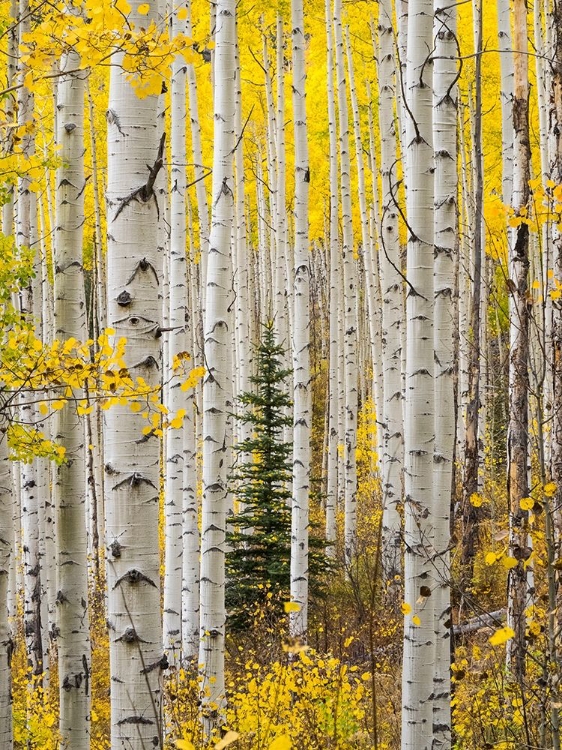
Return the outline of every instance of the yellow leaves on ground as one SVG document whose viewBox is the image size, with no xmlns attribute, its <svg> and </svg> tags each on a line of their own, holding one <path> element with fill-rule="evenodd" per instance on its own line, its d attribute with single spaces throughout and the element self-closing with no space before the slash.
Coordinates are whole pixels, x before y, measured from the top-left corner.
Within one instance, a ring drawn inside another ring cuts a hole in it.
<svg viewBox="0 0 562 750">
<path fill-rule="evenodd" d="M 504 626 L 496 631 L 492 636 L 488 639 L 491 645 L 495 646 L 502 645 L 515 636 L 515 632 L 512 628 L 508 626 Z"/>
</svg>

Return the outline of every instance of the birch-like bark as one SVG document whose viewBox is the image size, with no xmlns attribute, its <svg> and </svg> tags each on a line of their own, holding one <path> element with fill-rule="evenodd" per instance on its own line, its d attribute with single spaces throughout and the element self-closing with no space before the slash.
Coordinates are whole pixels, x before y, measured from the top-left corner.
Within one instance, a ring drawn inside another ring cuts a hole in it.
<svg viewBox="0 0 562 750">
<path fill-rule="evenodd" d="M 344 530 L 345 564 L 350 566 L 354 557 L 356 542 L 357 514 L 356 502 L 357 498 L 357 480 L 356 461 L 358 396 L 357 387 L 358 376 L 357 367 L 357 272 L 354 254 L 354 244 L 352 220 L 351 185 L 351 169 L 349 147 L 349 135 L 348 112 L 342 26 L 342 0 L 335 0 L 333 14 L 336 72 L 339 115 L 339 141 L 343 244 L 344 310 L 345 426 L 345 453 Z"/>
<path fill-rule="evenodd" d="M 44 669 L 41 612 L 42 593 L 40 572 L 41 566 L 39 543 L 38 501 L 36 467 L 35 462 L 21 465 L 21 526 L 23 553 L 24 593 L 24 620 L 27 653 L 31 664 L 32 673 L 36 676 L 42 675 Z M 16 242 L 18 249 L 30 247 L 37 238 L 36 217 L 36 196 L 30 189 L 31 178 L 24 174 L 18 181 L 17 191 Z M 32 93 L 24 84 L 25 68 L 18 70 L 18 78 L 22 85 L 18 94 L 18 123 L 22 128 L 33 119 L 34 98 Z M 20 291 L 19 310 L 32 326 L 35 322 L 34 317 L 32 284 Z M 19 398 L 20 408 L 19 417 L 23 424 L 31 428 L 37 423 L 35 406 L 24 395 Z M 31 22 L 28 0 L 19 0 L 19 27 L 20 39 L 31 30 Z M 35 143 L 32 129 L 23 135 L 20 145 L 22 153 L 31 158 L 35 152 Z M 35 262 L 36 275 L 42 275 Z"/>
<path fill-rule="evenodd" d="M 309 234 L 309 194 L 310 172 L 308 153 L 306 103 L 305 34 L 303 4 L 302 0 L 291 0 L 293 81 L 292 86 L 295 153 L 295 198 L 294 202 L 295 232 L 294 266 L 293 366 L 294 404 L 292 524 L 291 543 L 291 600 L 300 604 L 300 611 L 290 613 L 290 631 L 292 636 L 305 639 L 308 622 L 308 537 L 309 515 L 310 449 L 312 413 L 310 358 L 310 269 Z"/>
<path fill-rule="evenodd" d="M 402 566 L 401 551 L 401 519 L 397 505 L 402 499 L 402 469 L 404 460 L 401 368 L 402 352 L 402 331 L 404 312 L 398 227 L 398 215 L 396 205 L 398 186 L 395 171 L 397 148 L 394 112 L 395 89 L 399 83 L 395 60 L 391 2 L 387 0 L 381 0 L 379 7 L 378 29 L 379 33 L 379 59 L 378 70 L 379 92 L 379 118 L 381 145 L 382 212 L 380 221 L 381 253 L 380 265 L 382 294 L 383 374 L 384 403 L 382 414 L 383 447 L 382 462 L 383 522 L 382 549 L 383 575 L 388 582 L 401 573 Z"/>
<path fill-rule="evenodd" d="M 500 87 L 500 94 L 502 121 L 502 194 L 503 202 L 507 204 L 511 201 L 513 185 L 514 134 L 513 129 L 513 111 L 514 71 L 514 60 L 512 52 L 512 39 L 510 5 L 510 0 L 497 0 L 498 37 L 501 80 Z"/>
<path fill-rule="evenodd" d="M 521 509 L 521 500 L 529 494 L 527 467 L 528 438 L 529 340 L 528 276 L 529 266 L 529 227 L 524 218 L 527 214 L 530 199 L 529 84 L 528 77 L 527 0 L 515 0 L 513 7 L 514 50 L 514 96 L 513 103 L 514 159 L 512 205 L 515 216 L 522 219 L 513 234 L 509 260 L 510 324 L 509 407 L 508 448 L 508 485 L 510 509 L 510 555 L 518 561 L 517 567 L 510 568 L 508 582 L 508 624 L 516 634 L 507 644 L 507 663 L 514 676 L 520 681 L 525 675 L 526 573 L 524 561 L 528 529 L 528 513 Z"/>
<path fill-rule="evenodd" d="M 482 54 L 482 4 L 474 4 L 475 48 L 476 52 L 475 71 L 475 89 L 473 146 L 474 172 L 474 204 L 473 257 L 471 267 L 473 280 L 470 316 L 470 341 L 468 383 L 468 401 L 466 413 L 466 434 L 464 454 L 465 460 L 463 484 L 463 544 L 461 562 L 465 569 L 464 573 L 468 586 L 472 576 L 482 512 L 478 504 L 471 502 L 479 489 L 479 477 L 480 455 L 479 445 L 480 429 L 481 390 L 482 314 L 482 291 L 483 285 L 484 237 L 483 196 L 484 180 L 483 171 L 482 130 Z"/>
<path fill-rule="evenodd" d="M 171 88 L 171 170 L 169 270 L 169 303 L 167 327 L 171 328 L 168 340 L 166 369 L 167 397 L 167 406 L 172 419 L 178 415 L 181 423 L 177 429 L 168 429 L 166 436 L 166 450 L 164 492 L 165 526 L 164 611 L 163 615 L 164 647 L 169 663 L 174 666 L 178 665 L 181 651 L 182 623 L 183 526 L 184 510 L 184 460 L 185 398 L 181 388 L 182 377 L 173 369 L 175 365 L 188 350 L 186 327 L 188 297 L 187 292 L 186 252 L 187 245 L 186 226 L 187 159 L 186 152 L 186 93 L 187 65 L 182 55 L 178 54 L 172 65 Z M 187 33 L 187 23 L 178 12 L 184 9 L 184 2 L 176 2 L 171 11 L 171 25 L 172 37 Z"/>
<path fill-rule="evenodd" d="M 12 475 L 7 440 L 7 418 L 5 412 L 6 407 L 2 403 L 2 413 L 0 417 L 0 526 L 2 530 L 0 538 L 0 746 L 8 750 L 13 748 L 12 702 L 11 657 L 13 649 L 12 633 L 9 618 L 8 596 L 11 560 L 13 553 L 13 510 Z"/>
<path fill-rule="evenodd" d="M 338 333 L 340 321 L 338 315 L 341 278 L 340 265 L 338 215 L 338 166 L 336 120 L 336 109 L 334 89 L 334 70 L 333 29 L 331 13 L 331 0 L 326 0 L 325 7 L 327 46 L 327 79 L 330 185 L 329 248 L 330 257 L 329 266 L 330 289 L 329 300 L 329 411 L 327 489 L 326 498 L 326 539 L 330 544 L 327 551 L 330 557 L 335 557 L 336 527 L 336 513 L 338 497 L 338 425 L 340 408 L 338 386 Z"/>
<path fill-rule="evenodd" d="M 203 387 L 203 489 L 200 603 L 201 609 L 201 633 L 199 659 L 201 677 L 202 715 L 206 736 L 221 724 L 226 703 L 224 673 L 225 604 L 224 589 L 225 524 L 228 505 L 226 456 L 228 404 L 231 399 L 232 387 L 230 371 L 231 327 L 229 301 L 232 282 L 231 253 L 231 237 L 234 218 L 233 171 L 232 163 L 234 142 L 235 112 L 235 0 L 219 0 L 216 7 L 217 16 L 214 79 L 214 108 L 215 116 L 211 230 L 207 273 L 206 306 L 204 337 L 206 372 Z"/>
<path fill-rule="evenodd" d="M 407 70 L 407 91 L 408 103 L 406 168 L 405 173 L 408 223 L 406 324 L 407 330 L 405 414 L 405 550 L 404 573 L 405 600 L 413 609 L 405 618 L 402 684 L 402 750 L 430 750 L 433 742 L 433 661 L 435 640 L 433 606 L 433 463 L 434 441 L 434 375 L 433 319 L 434 213 L 432 107 L 432 62 L 429 53 L 433 48 L 433 5 L 431 0 L 410 0 L 408 21 Z M 412 618 L 417 615 L 421 620 L 417 627 Z"/>
<path fill-rule="evenodd" d="M 55 436 L 66 450 L 66 461 L 58 466 L 54 486 L 54 502 L 56 511 L 57 641 L 59 675 L 60 727 L 62 742 L 77 750 L 88 750 L 90 739 L 90 646 L 88 604 L 88 588 L 85 461 L 86 457 L 84 420 L 78 415 L 76 402 L 84 397 L 83 389 L 73 388 L 73 399 L 56 413 Z M 71 51 L 62 56 L 57 91 L 57 137 L 62 163 L 57 172 L 57 189 L 54 255 L 54 309 L 55 337 L 62 341 L 73 339 L 84 342 L 87 338 L 86 311 L 82 254 L 84 217 L 84 74 L 63 74 L 80 67 L 80 57 Z"/>
<path fill-rule="evenodd" d="M 111 745 L 139 750 L 161 742 L 160 697 L 160 676 L 164 665 L 160 609 L 160 566 L 158 533 L 160 444 L 153 431 L 142 434 L 147 423 L 141 412 L 131 412 L 128 404 L 116 404 L 105 412 L 105 461 L 107 577 L 111 683 Z M 158 144 L 158 96 L 138 99 L 120 64 L 120 53 L 116 53 L 111 71 L 108 119 L 108 148 L 107 225 L 108 229 L 107 284 L 108 324 L 115 332 L 110 341 L 127 338 L 125 362 L 131 380 L 142 378 L 159 401 L 162 360 L 160 335 L 162 262 L 158 249 L 158 213 L 154 185 L 163 157 L 163 142 Z M 128 19 L 132 24 L 144 26 L 158 20 L 153 6 L 147 15 L 139 14 L 139 0 L 134 0 Z"/>
<path fill-rule="evenodd" d="M 434 116 L 433 123 L 435 162 L 435 247 L 434 292 L 435 408 L 434 485 L 434 543 L 435 585 L 433 593 L 435 616 L 435 642 L 433 716 L 434 748 L 448 749 L 451 745 L 450 672 L 451 649 L 450 552 L 450 517 L 455 439 L 455 355 L 454 336 L 456 312 L 454 294 L 458 235 L 457 228 L 457 93 L 456 85 L 457 69 L 456 6 L 443 9 L 440 0 L 435 0 Z"/>
</svg>

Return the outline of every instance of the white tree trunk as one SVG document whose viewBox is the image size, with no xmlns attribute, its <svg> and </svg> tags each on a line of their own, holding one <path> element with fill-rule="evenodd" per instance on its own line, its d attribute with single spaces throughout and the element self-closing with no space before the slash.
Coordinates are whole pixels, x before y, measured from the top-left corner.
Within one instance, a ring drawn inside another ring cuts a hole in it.
<svg viewBox="0 0 562 750">
<path fill-rule="evenodd" d="M 173 61 L 171 83 L 171 209 L 169 265 L 169 304 L 167 325 L 170 329 L 168 340 L 166 370 L 167 396 L 166 401 L 171 417 L 175 417 L 181 409 L 187 413 L 184 394 L 181 389 L 182 376 L 174 370 L 174 363 L 180 354 L 188 350 L 186 327 L 188 294 L 187 289 L 186 256 L 187 243 L 186 228 L 186 194 L 187 190 L 186 155 L 186 114 L 185 110 L 187 69 L 186 62 L 181 54 Z M 177 667 L 180 658 L 182 631 L 181 618 L 182 600 L 184 491 L 184 438 L 185 420 L 182 416 L 180 429 L 168 429 L 166 436 L 165 481 L 164 487 L 165 533 L 164 604 L 163 622 L 164 648 L 170 664 Z M 186 33 L 187 22 L 178 17 L 178 11 L 184 8 L 184 2 L 177 2 L 172 9 L 172 37 Z"/>
<path fill-rule="evenodd" d="M 12 633 L 9 617 L 8 596 L 9 590 L 11 562 L 14 548 L 13 529 L 13 520 L 14 510 L 13 506 L 12 475 L 6 433 L 7 423 L 4 404 L 2 404 L 2 415 L 0 425 L 0 526 L 2 530 L 0 538 L 0 746 L 6 750 L 10 750 L 13 746 L 12 721 L 12 701 L 11 656 L 13 648 Z"/>
<path fill-rule="evenodd" d="M 294 406 L 292 521 L 291 548 L 291 600 L 300 604 L 300 611 L 290 613 L 290 631 L 292 636 L 305 638 L 308 624 L 308 545 L 310 470 L 310 446 L 312 419 L 310 356 L 310 276 L 309 221 L 308 215 L 310 174 L 308 152 L 305 92 L 306 77 L 305 62 L 305 38 L 303 4 L 302 0 L 291 0 L 293 80 L 292 84 L 295 155 L 295 199 L 294 204 L 295 228 L 294 271 L 293 362 Z"/>
<path fill-rule="evenodd" d="M 383 432 L 382 478 L 383 510 L 382 562 L 385 579 L 389 581 L 401 573 L 401 518 L 397 506 L 402 496 L 402 471 L 404 458 L 403 431 L 403 401 L 401 371 L 402 351 L 402 331 L 404 312 L 398 227 L 398 210 L 395 204 L 398 189 L 396 171 L 397 141 L 393 111 L 396 89 L 400 84 L 395 64 L 392 10 L 389 0 L 383 0 L 379 5 L 378 29 L 379 33 L 379 117 L 381 140 L 382 207 L 380 227 L 381 247 L 380 260 L 382 295 L 384 406 L 379 423 Z"/>
<path fill-rule="evenodd" d="M 431 750 L 433 739 L 433 661 L 435 640 L 433 610 L 433 519 L 434 383 L 433 314 L 434 197 L 433 192 L 432 83 L 432 63 L 427 51 L 433 49 L 433 5 L 431 0 L 410 0 L 408 21 L 407 70 L 407 89 L 409 115 L 407 121 L 407 146 L 405 171 L 408 231 L 407 266 L 407 333 L 405 419 L 405 529 L 404 598 L 413 610 L 405 617 L 402 686 L 402 750 Z M 413 619 L 414 615 L 420 618 L 417 626 Z"/>
<path fill-rule="evenodd" d="M 353 560 L 356 542 L 357 511 L 356 507 L 357 491 L 357 477 L 356 464 L 358 383 L 357 360 L 357 272 L 354 251 L 351 193 L 351 170 L 349 148 L 349 135 L 348 114 L 342 26 L 342 0 L 334 0 L 334 32 L 339 118 L 339 142 L 343 239 L 344 313 L 345 420 L 345 528 L 344 532 L 345 562 L 348 567 Z"/>
<path fill-rule="evenodd" d="M 145 748 L 161 741 L 160 708 L 160 674 L 164 667 L 160 607 L 160 563 L 158 531 L 160 443 L 153 433 L 142 434 L 147 422 L 140 411 L 132 413 L 128 405 L 117 404 L 105 412 L 106 529 L 108 608 L 111 677 L 112 747 Z M 158 213 L 154 182 L 161 165 L 157 134 L 158 96 L 139 99 L 121 68 L 119 52 L 111 69 L 108 120 L 108 228 L 107 282 L 108 322 L 115 333 L 111 340 L 127 339 L 125 362 L 132 381 L 141 377 L 159 401 L 162 361 L 160 336 L 162 263 L 158 248 Z M 135 0 L 128 20 L 136 25 L 144 25 L 158 19 L 153 9 L 145 16 L 138 13 L 139 1 Z"/>
<path fill-rule="evenodd" d="M 57 633 L 60 709 L 60 730 L 63 743 L 77 750 L 89 749 L 90 693 L 90 639 L 89 635 L 85 458 L 85 421 L 77 414 L 76 401 L 84 397 L 83 389 L 74 388 L 72 400 L 56 413 L 55 435 L 66 449 L 66 461 L 57 468 L 54 489 L 54 500 L 56 512 L 57 592 Z M 62 341 L 73 339 L 84 342 L 88 337 L 87 333 L 82 254 L 84 215 L 84 76 L 79 73 L 60 76 L 57 89 L 57 137 L 62 165 L 57 172 L 56 228 L 54 252 L 54 307 L 55 337 Z M 80 67 L 80 57 L 71 52 L 61 58 L 60 73 Z"/>
<path fill-rule="evenodd" d="M 340 323 L 338 314 L 341 281 L 338 218 L 338 168 L 335 97 L 334 90 L 334 70 L 333 29 L 331 11 L 331 0 L 326 0 L 325 7 L 327 43 L 327 84 L 328 106 L 330 185 L 329 249 L 330 255 L 329 266 L 330 282 L 329 305 L 329 410 L 326 515 L 326 539 L 331 545 L 327 550 L 331 558 L 336 556 L 336 515 L 338 496 L 338 429 L 340 406 L 339 401 L 338 378 L 339 327 Z"/>
<path fill-rule="evenodd" d="M 507 644 L 507 665 L 517 679 L 523 679 L 525 672 L 525 643 L 527 583 L 522 551 L 527 547 L 528 513 L 520 507 L 521 500 L 529 495 L 527 468 L 528 439 L 529 341 L 528 275 L 529 267 L 529 226 L 523 221 L 514 229 L 510 251 L 510 347 L 508 457 L 508 485 L 510 508 L 510 555 L 519 561 L 517 566 L 510 569 L 508 583 L 508 624 L 516 634 Z M 530 169 L 527 10 L 526 0 L 515 0 L 513 7 L 514 49 L 514 93 L 513 104 L 514 158 L 512 208 L 516 217 L 525 217 L 529 208 L 530 193 L 529 189 Z"/>
<path fill-rule="evenodd" d="M 206 736 L 221 723 L 226 702 L 224 676 L 224 654 L 225 620 L 224 584 L 225 526 L 228 506 L 226 453 L 227 449 L 227 413 L 232 391 L 230 370 L 231 328 L 229 305 L 232 282 L 231 253 L 231 237 L 234 218 L 233 171 L 232 167 L 235 119 L 235 0 L 219 0 L 216 7 L 217 16 L 214 79 L 214 104 L 215 118 L 211 231 L 207 273 L 206 306 L 204 337 L 206 372 L 203 388 L 203 496 L 200 600 L 201 612 L 201 635 L 199 657 L 201 673 L 202 711 Z"/>
<path fill-rule="evenodd" d="M 435 322 L 434 335 L 435 365 L 434 515 L 435 585 L 433 593 L 435 616 L 435 637 L 433 730 L 434 734 L 433 747 L 448 750 L 451 746 L 450 673 L 451 648 L 450 553 L 450 517 L 453 465 L 455 445 L 455 396 L 454 392 L 455 356 L 454 336 L 456 311 L 454 299 L 457 243 L 457 92 L 455 84 L 457 72 L 456 7 L 442 10 L 440 0 L 435 0 L 434 125 L 435 177 L 435 264 L 434 287 Z"/>
</svg>

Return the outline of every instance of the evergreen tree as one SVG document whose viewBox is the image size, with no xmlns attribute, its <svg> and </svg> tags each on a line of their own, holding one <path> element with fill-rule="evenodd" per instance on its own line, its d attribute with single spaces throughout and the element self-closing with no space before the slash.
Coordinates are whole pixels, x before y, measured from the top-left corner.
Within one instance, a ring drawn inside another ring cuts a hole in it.
<svg viewBox="0 0 562 750">
<path fill-rule="evenodd" d="M 291 489 L 292 470 L 290 464 L 292 445 L 281 440 L 283 428 L 292 424 L 285 410 L 292 404 L 283 384 L 291 371 L 282 368 L 284 348 L 275 342 L 274 321 L 269 321 L 264 325 L 262 342 L 257 348 L 257 374 L 250 378 L 255 390 L 242 393 L 237 402 L 245 408 L 235 418 L 252 426 L 252 436 L 236 444 L 237 459 L 231 477 L 232 488 L 240 507 L 239 512 L 228 519 L 231 530 L 227 535 L 229 550 L 226 563 L 227 574 L 226 601 L 230 625 L 234 630 L 249 626 L 253 608 L 267 602 L 269 592 L 274 603 L 288 600 L 290 587 Z"/>
</svg>

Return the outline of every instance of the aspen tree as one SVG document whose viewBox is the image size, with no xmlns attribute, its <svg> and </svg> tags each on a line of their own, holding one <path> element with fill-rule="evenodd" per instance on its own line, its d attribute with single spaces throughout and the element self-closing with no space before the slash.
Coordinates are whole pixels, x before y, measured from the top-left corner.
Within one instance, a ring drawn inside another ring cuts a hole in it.
<svg viewBox="0 0 562 750">
<path fill-rule="evenodd" d="M 290 268 L 288 226 L 286 200 L 286 171 L 287 167 L 285 113 L 285 67 L 283 21 L 278 15 L 276 29 L 276 59 L 277 69 L 276 80 L 277 88 L 275 126 L 276 130 L 275 153 L 275 161 L 277 168 L 275 186 L 276 234 L 276 245 L 274 283 L 275 295 L 274 312 L 279 342 L 290 342 L 292 327 L 291 295 L 290 282 L 293 272 Z M 283 442 L 289 442 L 294 438 L 290 433 L 290 427 L 285 426 Z M 285 347 L 283 366 L 289 369 L 289 347 Z M 290 414 L 291 407 L 287 407 L 287 414 Z"/>
<path fill-rule="evenodd" d="M 344 501 L 345 528 L 344 532 L 345 560 L 347 567 L 352 564 L 356 542 L 357 503 L 357 480 L 356 461 L 358 393 L 357 388 L 358 377 L 357 364 L 357 273 L 354 255 L 354 242 L 352 220 L 351 187 L 351 169 L 350 158 L 348 112 L 342 26 L 342 0 L 335 0 L 333 14 L 336 73 L 338 97 L 340 174 L 343 238 L 344 325 L 345 449 L 345 478 Z"/>
<path fill-rule="evenodd" d="M 450 676 L 451 645 L 450 556 L 450 517 L 455 436 L 455 408 L 454 385 L 455 354 L 454 349 L 455 302 L 454 297 L 457 244 L 457 91 L 456 86 L 457 70 L 456 7 L 442 8 L 441 0 L 435 0 L 435 19 L 434 106 L 433 123 L 435 162 L 435 250 L 434 291 L 435 407 L 434 484 L 434 512 L 433 516 L 435 581 L 433 593 L 435 616 L 435 634 L 433 730 L 434 734 L 433 747 L 449 749 L 451 745 Z"/>
<path fill-rule="evenodd" d="M 91 667 L 88 604 L 87 537 L 86 529 L 85 424 L 78 412 L 84 408 L 76 405 L 85 397 L 82 389 L 73 389 L 73 399 L 56 413 L 55 436 L 66 449 L 65 462 L 58 466 L 54 486 L 54 501 L 56 510 L 57 594 L 57 643 L 60 692 L 60 731 L 63 743 L 77 750 L 89 748 L 90 682 Z M 57 191 L 54 254 L 54 312 L 55 336 L 62 341 L 87 339 L 86 311 L 82 254 L 84 215 L 84 75 L 65 72 L 80 68 L 80 58 L 75 52 L 68 52 L 61 57 L 60 76 L 57 88 L 57 137 L 62 163 L 57 172 Z"/>
<path fill-rule="evenodd" d="M 160 445 L 153 429 L 143 435 L 147 423 L 141 411 L 131 412 L 129 405 L 118 403 L 105 412 L 105 469 L 107 573 L 111 684 L 111 747 L 143 748 L 161 743 L 160 708 L 160 674 L 164 665 L 160 610 L 160 570 L 158 528 Z M 107 259 L 107 298 L 110 341 L 127 340 L 125 359 L 127 371 L 133 382 L 140 377 L 150 387 L 155 398 L 159 400 L 162 362 L 160 330 L 162 263 L 158 248 L 159 208 L 155 191 L 155 181 L 163 163 L 163 140 L 158 144 L 158 97 L 152 95 L 139 99 L 120 64 L 122 52 L 117 52 L 111 70 L 108 112 Z M 137 27 L 159 21 L 153 4 L 146 16 L 139 13 L 139 1 L 134 0 L 127 22 Z"/>
<path fill-rule="evenodd" d="M 529 87 L 527 45 L 527 0 L 515 0 L 513 7 L 514 96 L 513 101 L 514 154 L 512 206 L 517 223 L 509 250 L 510 330 L 509 424 L 508 431 L 508 485 L 510 509 L 510 555 L 517 560 L 517 565 L 510 569 L 508 583 L 508 624 L 516 634 L 508 641 L 507 652 L 508 665 L 516 679 L 521 680 L 525 673 L 525 631 L 526 587 L 525 551 L 527 547 L 528 513 L 521 506 L 521 502 L 529 493 L 527 466 L 528 439 L 529 339 L 528 277 L 529 265 L 529 227 L 526 220 L 530 197 Z"/>
<path fill-rule="evenodd" d="M 326 511 L 326 540 L 333 544 L 336 540 L 336 512 L 338 497 L 338 432 L 339 410 L 338 374 L 339 288 L 341 284 L 338 219 L 338 166 L 336 120 L 336 108 L 334 90 L 333 26 L 331 22 L 331 0 L 326 0 L 325 5 L 327 47 L 327 78 L 330 186 L 329 249 L 330 255 L 329 266 L 330 282 L 329 305 L 329 400 L 328 455 Z M 327 555 L 335 556 L 335 545 L 327 548 Z"/>
<path fill-rule="evenodd" d="M 467 582 L 471 580 L 478 535 L 478 527 L 481 516 L 480 508 L 473 501 L 479 489 L 479 477 L 480 455 L 479 450 L 481 395 L 482 311 L 482 300 L 484 249 L 483 185 L 482 114 L 482 5 L 480 0 L 474 6 L 476 59 L 475 64 L 475 100 L 474 125 L 472 157 L 475 163 L 474 170 L 474 202 L 473 255 L 471 266 L 473 280 L 470 304 L 470 339 L 468 381 L 468 401 L 466 413 L 466 429 L 464 455 L 465 461 L 463 483 L 463 545 L 461 563 L 468 568 L 465 573 Z"/>
<path fill-rule="evenodd" d="M 502 122 L 502 194 L 503 202 L 507 204 L 511 201 L 513 184 L 513 160 L 514 156 L 513 123 L 513 111 L 514 61 L 513 61 L 510 4 L 510 0 L 497 0 L 498 35 L 500 66 L 501 75 L 500 94 Z"/>
<path fill-rule="evenodd" d="M 395 66 L 394 41 L 391 3 L 387 0 L 381 0 L 379 7 L 378 29 L 379 35 L 378 79 L 379 83 L 379 118 L 381 145 L 382 208 L 380 221 L 382 309 L 384 401 L 381 420 L 383 433 L 382 475 L 383 509 L 382 563 L 385 579 L 389 581 L 401 573 L 401 520 L 397 506 L 402 494 L 403 438 L 403 401 L 401 375 L 402 344 L 403 298 L 397 209 L 395 204 L 397 188 L 395 171 L 397 148 L 394 112 L 396 89 L 400 83 Z"/>
<path fill-rule="evenodd" d="M 196 407 L 196 394 L 199 383 L 185 393 L 184 441 L 183 445 L 184 459 L 183 547 L 182 598 L 182 655 L 185 662 L 193 666 L 198 656 L 200 623 L 199 618 L 200 542 L 199 523 L 199 499 L 197 491 L 198 477 L 197 454 L 198 434 L 198 423 Z M 201 264 L 195 264 L 195 253 L 190 202 L 188 198 L 186 202 L 187 216 L 187 234 L 189 243 L 188 258 L 186 338 L 188 350 L 195 352 L 199 349 L 197 341 L 199 313 L 198 306 L 198 272 Z"/>
<path fill-rule="evenodd" d="M 225 569 L 225 528 L 227 508 L 227 413 L 232 390 L 230 369 L 231 329 L 229 300 L 232 283 L 231 252 L 232 227 L 234 222 L 233 159 L 235 116 L 235 4 L 233 0 L 219 0 L 216 6 L 217 17 L 214 77 L 214 143 L 211 228 L 207 274 L 204 338 L 206 373 L 203 386 L 203 487 L 200 602 L 201 614 L 201 634 L 199 660 L 201 666 L 202 714 L 205 734 L 209 736 L 221 723 L 226 702 L 224 676 L 225 603 L 224 599 Z"/>
<path fill-rule="evenodd" d="M 295 194 L 294 207 L 295 225 L 293 317 L 293 383 L 294 387 L 293 410 L 293 480 L 291 548 L 291 599 L 300 605 L 300 610 L 290 614 L 290 631 L 293 636 L 305 638 L 308 624 L 308 547 L 310 460 L 310 448 L 312 413 L 310 359 L 310 307 L 309 196 L 310 171 L 308 153 L 306 101 L 305 36 L 303 4 L 302 0 L 291 0 L 293 81 L 292 80 L 295 157 Z"/>
<path fill-rule="evenodd" d="M 184 428 L 192 426 L 185 419 L 184 394 L 181 388 L 181 377 L 174 371 L 174 367 L 185 354 L 188 348 L 186 332 L 187 308 L 186 237 L 186 195 L 187 191 L 186 154 L 186 96 L 187 64 L 183 55 L 178 54 L 172 64 L 171 87 L 171 164 L 169 279 L 169 305 L 167 326 L 170 330 L 168 341 L 166 370 L 167 394 L 167 407 L 171 415 L 180 415 L 181 425 L 180 429 L 169 429 L 166 433 L 165 481 L 164 485 L 165 531 L 164 606 L 163 618 L 164 646 L 170 665 L 178 665 L 181 651 L 181 616 L 183 557 L 182 543 L 184 534 L 183 522 L 184 514 Z M 171 37 L 187 33 L 187 20 L 183 17 L 185 9 L 183 1 L 174 4 L 171 13 Z"/>
<path fill-rule="evenodd" d="M 7 432 L 7 422 L 4 403 L 0 419 L 0 527 L 2 531 L 0 539 L 0 746 L 6 750 L 13 748 L 12 716 L 11 654 L 13 647 L 12 634 L 9 619 L 8 596 L 11 560 L 13 553 L 13 508 L 12 475 L 10 463 L 8 457 Z"/>
<path fill-rule="evenodd" d="M 37 489 L 37 461 L 21 464 L 21 526 L 23 553 L 24 587 L 24 618 L 27 650 L 34 675 L 40 676 L 47 666 L 44 662 L 45 634 L 41 616 L 42 591 L 39 531 L 39 501 Z M 36 194 L 30 190 L 31 177 L 26 174 L 18 179 L 17 192 L 17 209 L 15 225 L 17 246 L 19 250 L 35 245 L 37 238 Z M 18 123 L 25 131 L 20 144 L 22 153 L 29 158 L 35 154 L 35 140 L 32 128 L 27 125 L 33 122 L 34 96 L 25 84 L 25 67 L 18 70 L 18 79 L 21 84 L 18 94 Z M 24 394 L 19 397 L 19 418 L 22 423 L 31 427 L 37 422 L 35 405 Z M 19 310 L 30 323 L 34 324 L 33 290 L 31 283 L 19 294 Z M 31 17 L 28 0 L 19 0 L 19 24 L 20 42 L 31 29 Z M 36 258 L 33 269 L 40 275 Z"/>
<path fill-rule="evenodd" d="M 402 750 L 429 750 L 433 742 L 433 660 L 435 639 L 433 609 L 433 490 L 434 408 L 433 292 L 434 218 L 432 109 L 433 4 L 431 0 L 409 0 L 407 56 L 407 84 L 406 159 L 405 172 L 408 226 L 406 327 L 407 331 L 405 413 L 405 525 L 404 596 L 406 604 L 413 609 L 405 618 L 402 684 Z"/>
</svg>

